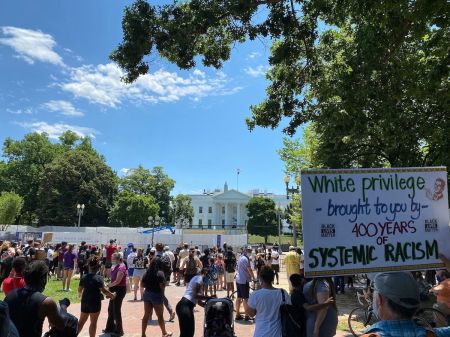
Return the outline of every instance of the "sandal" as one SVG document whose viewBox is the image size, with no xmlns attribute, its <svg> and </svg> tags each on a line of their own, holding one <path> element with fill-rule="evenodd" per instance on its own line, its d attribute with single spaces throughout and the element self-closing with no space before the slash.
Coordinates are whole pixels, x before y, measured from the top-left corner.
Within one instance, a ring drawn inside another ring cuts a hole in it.
<svg viewBox="0 0 450 337">
<path fill-rule="evenodd" d="M 243 320 L 244 318 L 242 315 L 238 314 L 237 316 L 236 314 L 235 321 Z"/>
<path fill-rule="evenodd" d="M 173 334 L 173 332 L 168 332 L 170 333 L 167 333 L 161 336 L 164 337 L 171 337 Z"/>
<path fill-rule="evenodd" d="M 176 312 L 172 312 L 170 315 L 169 320 L 169 322 L 173 322 L 176 314 L 174 313 Z"/>
</svg>

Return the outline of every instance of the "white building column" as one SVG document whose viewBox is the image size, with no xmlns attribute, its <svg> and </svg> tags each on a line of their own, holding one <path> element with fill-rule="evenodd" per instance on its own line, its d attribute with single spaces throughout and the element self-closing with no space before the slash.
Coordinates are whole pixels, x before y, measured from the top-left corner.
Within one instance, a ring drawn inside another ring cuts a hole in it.
<svg viewBox="0 0 450 337">
<path fill-rule="evenodd" d="M 228 226 L 228 204 L 226 201 L 225 206 L 225 227 Z"/>
<path fill-rule="evenodd" d="M 237 218 L 236 226 L 237 228 L 239 227 L 241 222 L 241 217 L 240 219 L 241 215 L 240 212 L 241 204 L 239 203 L 237 203 L 237 214 L 236 218 Z"/>
</svg>

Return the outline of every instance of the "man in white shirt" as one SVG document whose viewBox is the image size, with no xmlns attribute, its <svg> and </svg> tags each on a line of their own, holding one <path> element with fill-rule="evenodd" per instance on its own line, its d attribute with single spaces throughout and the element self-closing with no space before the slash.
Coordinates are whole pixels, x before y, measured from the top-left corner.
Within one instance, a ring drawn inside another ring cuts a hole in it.
<svg viewBox="0 0 450 337">
<path fill-rule="evenodd" d="M 135 266 L 134 265 L 134 260 L 137 256 L 137 250 L 134 246 L 133 248 L 132 246 L 131 251 L 128 255 L 126 261 L 128 270 L 129 284 L 132 285 L 133 285 L 133 275 Z M 130 287 L 133 288 L 133 286 Z"/>
<path fill-rule="evenodd" d="M 277 286 L 279 283 L 279 259 L 278 246 L 274 246 L 271 253 L 271 260 L 272 268 L 275 274 L 276 282 Z"/>
</svg>

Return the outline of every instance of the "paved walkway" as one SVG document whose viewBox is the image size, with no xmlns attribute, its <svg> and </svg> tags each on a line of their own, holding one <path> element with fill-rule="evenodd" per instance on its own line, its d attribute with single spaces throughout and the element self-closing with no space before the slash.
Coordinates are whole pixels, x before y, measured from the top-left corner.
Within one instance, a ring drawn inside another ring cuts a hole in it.
<svg viewBox="0 0 450 337">
<path fill-rule="evenodd" d="M 144 309 L 144 304 L 140 301 L 134 302 L 132 292 L 124 298 L 122 310 L 124 330 L 126 337 L 141 337 L 141 321 Z M 241 321 L 235 323 L 235 332 L 237 337 L 252 337 L 254 332 L 254 323 Z M 171 284 L 166 290 L 166 294 L 171 304 L 174 308 L 179 300 L 183 295 L 185 287 L 178 287 Z M 102 308 L 98 323 L 97 336 L 105 337 L 109 337 L 109 334 L 102 334 L 102 330 L 106 327 L 107 313 L 108 300 L 102 301 Z M 203 330 L 204 310 L 201 306 L 196 306 L 195 311 L 195 318 L 196 328 L 195 337 L 203 337 Z M 156 320 L 154 320 L 148 323 L 147 334 L 148 337 L 162 336 Z M 172 322 L 166 322 L 166 330 L 173 333 L 173 337 L 179 337 L 179 327 L 177 318 Z M 80 304 L 74 304 L 69 307 L 69 312 L 78 317 L 80 310 Z M 288 288 L 286 276 L 282 272 L 279 287 Z M 89 321 L 88 321 L 79 335 L 81 337 L 89 337 L 88 331 Z M 342 337 L 352 336 L 348 333 L 339 331 L 335 336 Z M 220 297 L 226 296 L 226 291 L 219 291 L 217 295 Z M 165 310 L 165 318 L 168 319 L 168 314 Z"/>
</svg>

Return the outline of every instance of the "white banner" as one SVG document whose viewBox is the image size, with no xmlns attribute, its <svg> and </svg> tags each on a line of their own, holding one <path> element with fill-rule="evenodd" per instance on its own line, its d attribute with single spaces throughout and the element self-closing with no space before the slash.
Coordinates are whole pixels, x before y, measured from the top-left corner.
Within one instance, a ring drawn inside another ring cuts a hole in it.
<svg viewBox="0 0 450 337">
<path fill-rule="evenodd" d="M 360 169 L 326 170 L 306 170 L 301 173 L 303 228 L 305 267 L 306 276 L 342 275 L 382 271 L 435 269 L 443 266 L 437 255 L 443 253 L 450 257 L 450 237 L 447 174 L 445 166 L 424 168 Z"/>
</svg>

